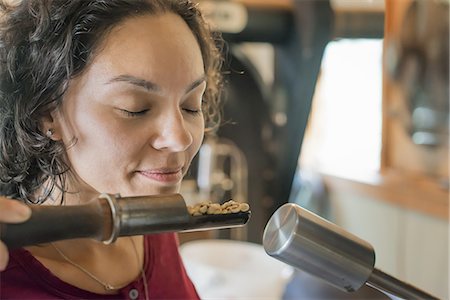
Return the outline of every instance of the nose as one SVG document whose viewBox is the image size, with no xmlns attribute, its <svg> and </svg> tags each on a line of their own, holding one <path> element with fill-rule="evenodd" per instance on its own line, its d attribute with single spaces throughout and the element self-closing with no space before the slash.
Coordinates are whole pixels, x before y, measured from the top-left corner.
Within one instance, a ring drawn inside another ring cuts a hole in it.
<svg viewBox="0 0 450 300">
<path fill-rule="evenodd" d="M 193 140 L 192 134 L 189 130 L 181 112 L 178 111 L 160 116 L 160 122 L 158 122 L 159 128 L 155 128 L 157 133 L 152 140 L 153 147 L 158 150 L 167 150 L 173 152 L 180 152 L 185 150 L 192 144 Z"/>
</svg>

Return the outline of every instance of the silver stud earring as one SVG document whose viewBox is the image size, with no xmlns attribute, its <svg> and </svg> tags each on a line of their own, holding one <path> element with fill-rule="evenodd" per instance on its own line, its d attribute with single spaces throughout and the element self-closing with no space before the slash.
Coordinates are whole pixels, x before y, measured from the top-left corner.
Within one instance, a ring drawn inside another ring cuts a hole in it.
<svg viewBox="0 0 450 300">
<path fill-rule="evenodd" d="M 51 128 L 46 131 L 46 136 L 49 138 L 51 138 L 53 134 L 53 130 Z"/>
</svg>

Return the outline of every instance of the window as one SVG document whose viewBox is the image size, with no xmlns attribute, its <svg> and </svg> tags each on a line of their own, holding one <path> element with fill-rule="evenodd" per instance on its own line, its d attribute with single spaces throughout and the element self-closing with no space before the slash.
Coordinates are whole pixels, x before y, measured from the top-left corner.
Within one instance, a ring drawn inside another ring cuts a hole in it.
<svg viewBox="0 0 450 300">
<path fill-rule="evenodd" d="M 316 88 L 309 123 L 304 138 L 300 160 L 301 167 L 344 178 L 362 181 L 378 172 L 380 168 L 382 137 L 382 54 L 383 44 L 382 40 L 368 39 L 355 39 L 349 40 L 344 39 L 330 42 L 325 51 L 321 71 Z"/>
</svg>

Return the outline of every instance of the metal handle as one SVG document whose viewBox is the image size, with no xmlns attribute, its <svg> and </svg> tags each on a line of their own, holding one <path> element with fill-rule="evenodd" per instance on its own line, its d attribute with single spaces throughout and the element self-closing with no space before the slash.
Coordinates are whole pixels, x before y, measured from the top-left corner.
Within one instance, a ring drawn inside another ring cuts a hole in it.
<svg viewBox="0 0 450 300">
<path fill-rule="evenodd" d="M 11 249 L 31 245 L 50 242 L 58 240 L 90 237 L 99 240 L 106 239 L 111 229 L 103 225 L 108 223 L 108 217 L 105 220 L 104 211 L 109 210 L 107 202 L 103 201 L 94 201 L 85 205 L 73 206 L 31 206 L 32 213 L 30 218 L 26 222 L 18 224 L 10 224 L 0 223 L 0 239 Z"/>
<path fill-rule="evenodd" d="M 426 300 L 440 299 L 407 283 L 401 281 L 387 274 L 382 271 L 375 268 L 369 278 L 365 285 L 367 285 L 383 292 L 401 297 L 405 299 L 428 299 Z"/>
</svg>

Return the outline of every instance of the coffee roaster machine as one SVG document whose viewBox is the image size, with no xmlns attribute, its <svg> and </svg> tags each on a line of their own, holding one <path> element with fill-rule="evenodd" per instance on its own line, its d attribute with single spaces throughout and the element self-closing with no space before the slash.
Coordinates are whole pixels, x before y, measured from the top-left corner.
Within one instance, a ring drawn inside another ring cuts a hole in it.
<svg viewBox="0 0 450 300">
<path fill-rule="evenodd" d="M 254 215 L 245 230 L 238 238 L 260 243 L 265 225 L 274 211 L 290 199 L 299 156 L 324 51 L 330 41 L 339 39 L 384 38 L 384 14 L 383 10 L 367 11 L 333 9 L 333 0 L 294 0 L 289 9 L 280 5 L 243 5 L 248 1 L 213 0 L 201 0 L 200 5 L 204 8 L 205 14 L 221 33 L 226 42 L 225 53 L 226 58 L 223 68 L 226 81 L 226 87 L 223 123 L 216 136 L 207 140 L 205 151 L 200 151 L 198 170 L 191 173 L 192 179 L 197 180 L 201 194 L 207 194 L 217 201 L 233 198 L 239 201 L 249 201 Z M 434 146 L 448 143 L 449 105 L 448 96 L 448 12 L 446 20 L 436 20 L 433 16 L 438 11 L 448 11 L 448 1 L 413 1 L 405 22 L 403 38 L 389 47 L 385 62 L 392 80 L 396 81 L 404 91 L 409 114 L 405 127 L 414 143 L 424 146 Z M 241 44 L 266 43 L 273 47 L 273 73 L 273 81 L 268 84 L 262 77 L 255 65 L 242 50 Z M 434 2 L 443 8 L 432 8 Z M 432 31 L 439 34 L 426 34 Z"/>
<path fill-rule="evenodd" d="M 205 148 L 199 152 L 197 168 L 195 164 L 189 178 L 197 182 L 199 195 L 208 194 L 213 201 L 224 201 L 230 198 L 240 201 L 248 201 L 252 209 L 252 217 L 244 232 L 230 237 L 261 243 L 264 228 L 272 213 L 290 198 L 293 180 L 297 171 L 297 164 L 308 119 L 315 87 L 320 70 L 324 49 L 331 40 L 342 38 L 383 38 L 384 13 L 369 13 L 361 14 L 349 12 L 336 13 L 329 1 L 302 0 L 294 1 L 291 9 L 267 5 L 245 5 L 237 1 L 212 1 L 204 0 L 199 2 L 206 16 L 222 35 L 226 42 L 223 70 L 226 82 L 224 100 L 223 123 L 215 136 L 206 139 Z M 273 65 L 273 82 L 267 82 L 249 56 L 242 49 L 242 45 L 259 44 L 271 45 L 274 57 L 269 57 L 267 63 Z"/>
<path fill-rule="evenodd" d="M 294 0 L 292 9 L 279 8 L 267 6 L 248 6 L 232 1 L 204 1 L 200 3 L 205 6 L 207 15 L 227 42 L 227 53 L 224 69 L 226 84 L 224 122 L 211 143 L 207 140 L 208 157 L 200 152 L 199 159 L 203 165 L 209 160 L 207 174 L 220 174 L 216 178 L 226 178 L 231 180 L 219 194 L 226 197 L 237 197 L 239 201 L 248 201 L 252 209 L 252 218 L 245 228 L 246 232 L 235 237 L 258 243 L 263 243 L 268 254 L 302 270 L 292 283 L 291 297 L 334 298 L 348 299 L 353 298 L 389 299 L 382 291 L 392 298 L 399 297 L 422 299 L 435 298 L 374 268 L 374 251 L 360 245 L 339 228 L 300 208 L 287 203 L 291 195 L 294 177 L 298 171 L 297 164 L 325 48 L 331 40 L 343 38 L 373 38 L 382 39 L 384 35 L 384 12 L 335 11 L 330 0 Z M 414 143 L 433 146 L 448 139 L 448 68 L 441 74 L 436 75 L 446 83 L 433 89 L 437 81 L 419 82 L 424 79 L 422 71 L 437 67 L 427 68 L 427 56 L 420 52 L 420 43 L 409 44 L 404 52 L 402 47 L 392 48 L 387 63 L 391 65 L 391 75 L 406 91 L 411 85 L 411 80 L 415 81 L 415 92 L 407 94 L 406 100 L 411 110 L 412 123 L 411 138 Z M 239 48 L 244 43 L 267 43 L 273 46 L 273 82 L 268 86 L 253 63 Z M 218 165 L 210 160 L 224 142 L 237 155 L 238 159 L 228 159 L 242 164 L 225 163 L 223 156 Z M 350 294 L 342 293 L 309 276 L 310 273 L 347 292 L 359 289 L 357 293 Z M 403 78 L 406 64 L 414 66 L 412 77 Z M 439 93 L 438 101 L 427 101 L 425 89 L 434 94 Z M 424 15 L 425 5 L 418 4 L 413 7 L 416 15 Z M 223 175 L 233 173 L 233 168 L 241 168 L 239 180 L 232 180 L 233 176 Z M 433 113 L 432 123 L 424 122 L 423 114 Z M 356 276 L 360 280 L 356 289 L 350 283 Z M 199 187 L 205 191 L 212 191 L 210 184 Z M 447 18 L 447 49 L 445 53 L 448 65 L 448 22 Z M 315 292 L 299 294 L 299 288 Z M 405 64 L 403 53 L 408 53 Z M 231 187 L 241 191 L 235 194 Z M 246 185 L 239 189 L 233 185 Z M 327 244 L 330 238 L 336 243 Z M 349 257 L 350 264 L 344 262 Z"/>
</svg>

